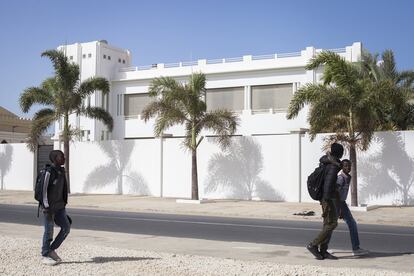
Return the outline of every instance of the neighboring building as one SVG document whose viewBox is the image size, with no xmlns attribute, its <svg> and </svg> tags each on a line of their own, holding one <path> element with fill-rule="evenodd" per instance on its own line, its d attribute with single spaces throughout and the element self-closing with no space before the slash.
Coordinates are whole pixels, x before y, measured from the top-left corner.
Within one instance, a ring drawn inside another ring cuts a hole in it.
<svg viewBox="0 0 414 276">
<path fill-rule="evenodd" d="M 4 144 L 5 143 L 22 143 L 26 142 L 26 138 L 27 138 L 32 126 L 32 119 L 22 118 L 18 117 L 18 116 L 2 107 L 0 107 L 0 143 Z M 45 135 L 42 135 L 39 141 L 40 145 L 49 145 L 53 144 L 50 133 Z"/>
<path fill-rule="evenodd" d="M 0 143 L 23 143 L 27 137 L 31 127 L 32 123 L 30 119 L 21 118 L 9 111 L 2 107 L 0 107 Z"/>
<path fill-rule="evenodd" d="M 132 139 L 153 137 L 153 120 L 146 123 L 141 119 L 141 113 L 144 107 L 150 100 L 148 93 L 148 87 L 154 78 L 162 76 L 170 76 L 184 83 L 193 72 L 203 72 L 207 76 L 206 90 L 207 109 L 227 108 L 240 114 L 241 123 L 236 135 L 267 135 L 287 133 L 308 127 L 307 118 L 308 108 L 304 108 L 295 120 L 286 120 L 286 113 L 290 100 L 299 87 L 307 83 L 315 83 L 320 81 L 322 74 L 322 70 L 306 70 L 305 67 L 309 60 L 323 50 L 309 47 L 299 52 L 291 53 L 254 56 L 249 55 L 241 57 L 210 60 L 203 60 L 165 64 L 160 63 L 147 66 L 131 67 L 131 55 L 129 51 L 111 46 L 105 41 L 95 41 L 93 42 L 72 44 L 58 47 L 58 49 L 64 51 L 70 60 L 80 65 L 81 81 L 93 76 L 101 76 L 107 78 L 111 84 L 111 92 L 107 97 L 103 97 L 102 93 L 98 92 L 87 99 L 85 104 L 93 106 L 100 106 L 108 110 L 114 118 L 114 128 L 112 133 L 108 132 L 102 123 L 98 121 L 72 115 L 69 122 L 80 129 L 82 134 L 82 140 L 95 141 L 111 139 Z M 362 46 L 360 41 L 344 48 L 330 49 L 350 61 L 355 62 L 361 59 Z M 184 136 L 183 126 L 176 126 L 166 131 L 170 136 Z M 61 122 L 56 122 L 55 140 L 62 129 Z"/>
</svg>

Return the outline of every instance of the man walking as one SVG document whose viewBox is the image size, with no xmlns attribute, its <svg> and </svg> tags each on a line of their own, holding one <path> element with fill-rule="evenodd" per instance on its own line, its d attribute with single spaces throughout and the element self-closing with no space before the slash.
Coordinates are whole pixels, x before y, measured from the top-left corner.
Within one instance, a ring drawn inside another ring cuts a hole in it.
<svg viewBox="0 0 414 276">
<path fill-rule="evenodd" d="M 65 171 L 63 167 L 65 160 L 64 153 L 59 150 L 52 150 L 49 155 L 49 159 L 53 164 L 46 173 L 44 178 L 42 207 L 44 218 L 44 230 L 42 248 L 41 253 L 43 257 L 42 262 L 47 265 L 54 265 L 62 261 L 55 251 L 62 243 L 70 232 L 70 218 L 67 216 L 65 206 L 67 205 L 68 193 L 67 181 L 65 175 Z M 53 231 L 55 222 L 61 229 L 55 239 L 53 241 Z"/>
<path fill-rule="evenodd" d="M 351 212 L 346 202 L 347 197 L 349 189 L 351 178 L 350 172 L 351 170 L 351 161 L 347 159 L 343 159 L 341 163 L 342 170 L 338 176 L 337 180 L 338 200 L 337 211 L 338 209 L 338 215 L 340 219 L 344 219 L 349 229 L 352 246 L 353 256 L 360 256 L 369 254 L 369 251 L 364 249 L 360 248 L 360 244 L 356 221 L 353 217 Z"/>
<path fill-rule="evenodd" d="M 330 239 L 334 230 L 337 226 L 337 221 L 338 219 L 335 201 L 336 201 L 336 189 L 337 175 L 340 170 L 340 159 L 343 155 L 343 146 L 337 143 L 333 143 L 331 146 L 330 152 L 320 158 L 320 163 L 325 167 L 324 172 L 325 176 L 324 177 L 322 196 L 320 203 L 322 207 L 323 227 L 321 231 L 315 239 L 305 247 L 319 260 L 328 259 L 338 259 L 327 251 Z"/>
</svg>

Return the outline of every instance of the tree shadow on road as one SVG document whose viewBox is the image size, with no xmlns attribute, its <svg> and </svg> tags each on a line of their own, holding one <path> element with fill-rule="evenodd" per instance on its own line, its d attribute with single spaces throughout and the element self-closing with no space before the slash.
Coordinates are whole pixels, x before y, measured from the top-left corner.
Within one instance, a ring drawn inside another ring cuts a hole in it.
<svg viewBox="0 0 414 276">
<path fill-rule="evenodd" d="M 143 257 L 94 257 L 90 260 L 84 261 L 75 261 L 61 262 L 60 265 L 67 264 L 75 264 L 94 263 L 98 264 L 114 262 L 135 261 L 152 260 L 157 260 L 161 258 Z"/>
</svg>

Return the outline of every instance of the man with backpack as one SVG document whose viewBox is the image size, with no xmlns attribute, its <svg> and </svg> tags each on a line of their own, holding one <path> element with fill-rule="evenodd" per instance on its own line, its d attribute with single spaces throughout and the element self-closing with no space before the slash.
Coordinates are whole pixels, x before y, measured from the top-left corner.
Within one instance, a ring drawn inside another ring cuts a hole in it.
<svg viewBox="0 0 414 276">
<path fill-rule="evenodd" d="M 65 206 L 67 205 L 68 191 L 67 182 L 63 166 L 65 162 L 64 152 L 58 150 L 54 150 L 49 153 L 49 158 L 53 165 L 46 167 L 41 173 L 36 181 L 35 196 L 36 200 L 38 200 L 44 216 L 44 230 L 41 254 L 42 254 L 42 263 L 49 265 L 54 265 L 62 261 L 55 251 L 62 243 L 70 232 L 71 223 L 70 218 L 66 212 Z M 61 229 L 55 239 L 53 241 L 53 232 L 55 222 Z"/>
<path fill-rule="evenodd" d="M 341 168 L 340 165 L 340 159 L 343 155 L 343 146 L 337 143 L 332 143 L 330 152 L 320 158 L 319 162 L 320 162 L 319 168 L 323 168 L 323 179 L 320 203 L 322 207 L 323 227 L 321 231 L 315 239 L 305 247 L 319 260 L 328 259 L 338 259 L 327 251 L 329 242 L 333 232 L 337 225 L 338 218 L 335 204 L 336 200 L 336 189 L 337 175 Z"/>
</svg>

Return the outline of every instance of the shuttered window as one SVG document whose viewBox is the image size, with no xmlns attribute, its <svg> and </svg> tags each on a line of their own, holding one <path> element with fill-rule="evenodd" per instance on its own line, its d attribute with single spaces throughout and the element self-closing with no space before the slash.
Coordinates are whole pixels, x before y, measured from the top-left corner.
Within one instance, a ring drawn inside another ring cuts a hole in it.
<svg viewBox="0 0 414 276">
<path fill-rule="evenodd" d="M 124 115 L 127 116 L 136 116 L 141 114 L 144 109 L 146 105 L 152 101 L 148 93 L 141 93 L 139 94 L 125 94 L 124 105 Z"/>
<path fill-rule="evenodd" d="M 206 98 L 207 110 L 211 111 L 213 110 L 224 109 L 234 111 L 242 111 L 244 108 L 244 87 L 233 87 L 231 88 L 226 88 L 208 89 L 206 94 Z"/>
<path fill-rule="evenodd" d="M 251 87 L 252 97 L 252 109 L 258 111 L 263 110 L 267 110 L 272 109 L 276 111 L 285 111 L 287 110 L 293 95 L 293 86 L 290 82 L 290 84 L 265 85 Z"/>
</svg>

